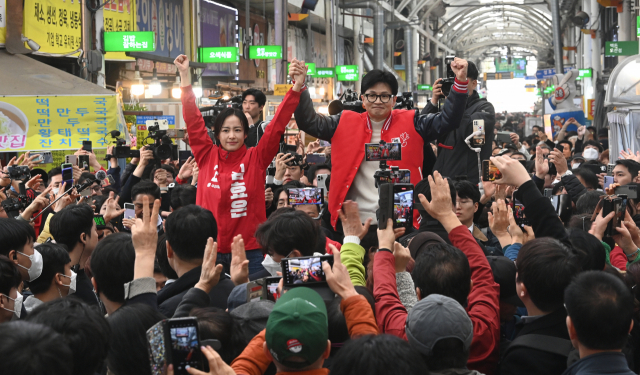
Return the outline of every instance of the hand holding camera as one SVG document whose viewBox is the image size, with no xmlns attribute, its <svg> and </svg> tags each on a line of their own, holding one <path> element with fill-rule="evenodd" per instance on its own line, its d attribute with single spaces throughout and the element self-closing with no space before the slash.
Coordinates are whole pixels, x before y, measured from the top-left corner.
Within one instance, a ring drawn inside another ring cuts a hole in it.
<svg viewBox="0 0 640 375">
<path fill-rule="evenodd" d="M 276 157 L 276 170 L 274 178 L 276 180 L 282 181 L 286 172 L 287 164 L 295 159 L 295 155 L 288 153 L 279 153 Z"/>
<path fill-rule="evenodd" d="M 563 153 L 557 149 L 555 149 L 550 152 L 549 157 L 549 161 L 555 165 L 557 173 L 556 176 L 563 176 L 567 172 L 568 168 L 567 161 Z"/>
<path fill-rule="evenodd" d="M 433 86 L 431 102 L 436 107 L 440 98 L 444 97 L 444 95 L 442 89 L 442 84 L 443 80 L 442 78 L 438 78 L 434 84 Z"/>
<path fill-rule="evenodd" d="M 322 267 L 323 271 L 326 276 L 326 280 L 328 285 L 332 291 L 340 296 L 344 300 L 354 296 L 358 295 L 352 282 L 348 271 L 345 265 L 341 263 L 340 253 L 333 245 L 329 245 L 333 253 L 333 265 L 330 265 L 329 262 L 322 262 Z"/>
<path fill-rule="evenodd" d="M 495 184 L 511 185 L 518 188 L 523 184 L 531 179 L 528 173 L 522 164 L 517 160 L 512 159 L 509 157 L 499 156 L 489 158 L 498 169 L 499 169 L 502 174 L 502 178 L 494 182 Z"/>
<path fill-rule="evenodd" d="M 430 185 L 432 198 L 430 203 L 423 194 L 419 195 L 420 202 L 429 215 L 440 222 L 448 233 L 449 232 L 461 224 L 453 210 L 452 200 L 448 182 L 447 179 L 443 178 L 439 172 L 435 171 L 432 176 L 428 176 L 428 180 Z"/>
</svg>

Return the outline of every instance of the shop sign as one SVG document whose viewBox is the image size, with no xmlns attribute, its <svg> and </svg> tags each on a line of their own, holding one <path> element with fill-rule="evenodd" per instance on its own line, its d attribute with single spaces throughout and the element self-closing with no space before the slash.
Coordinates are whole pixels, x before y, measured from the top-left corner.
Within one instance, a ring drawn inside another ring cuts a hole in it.
<svg viewBox="0 0 640 375">
<path fill-rule="evenodd" d="M 420 91 L 432 91 L 432 87 L 431 85 L 423 84 L 418 84 L 417 86 L 417 90 Z"/>
<path fill-rule="evenodd" d="M 316 76 L 319 77 L 328 78 L 332 78 L 335 74 L 335 69 L 333 68 L 327 67 L 324 67 L 320 68 L 316 68 Z"/>
<path fill-rule="evenodd" d="M 238 47 L 200 47 L 199 50 L 199 61 L 203 63 L 234 63 L 239 61 Z"/>
<path fill-rule="evenodd" d="M 150 31 L 124 31 L 120 32 L 104 32 L 104 50 L 107 52 L 151 52 L 155 51 L 155 39 L 154 32 Z"/>
<path fill-rule="evenodd" d="M 154 52 L 146 52 L 157 56 L 175 58 L 180 54 L 184 54 L 185 48 L 185 40 L 183 18 L 183 0 L 136 0 L 136 21 L 138 31 L 154 31 L 156 48 Z"/>
<path fill-rule="evenodd" d="M 316 63 L 305 63 L 305 65 L 307 68 L 307 75 L 309 76 L 313 76 L 317 75 Z M 287 71 L 288 73 L 289 69 L 290 64 L 287 64 Z"/>
<path fill-rule="evenodd" d="M 81 47 L 81 30 L 80 1 L 50 0 L 24 0 L 23 34 L 40 45 L 39 52 L 55 54 L 67 54 Z"/>
<path fill-rule="evenodd" d="M 639 50 L 639 46 L 638 41 L 621 41 L 617 42 L 605 42 L 605 56 L 629 56 L 638 54 Z"/>
<path fill-rule="evenodd" d="M 104 32 L 123 32 L 127 31 L 131 32 L 136 31 L 136 8 L 133 2 L 136 0 L 112 0 L 103 7 L 103 16 Z M 135 60 L 133 58 L 126 56 L 124 52 L 108 52 L 104 55 L 106 60 Z"/>
<path fill-rule="evenodd" d="M 335 67 L 336 74 L 339 75 L 343 75 L 348 73 L 357 74 L 359 73 L 358 66 L 356 65 L 340 65 Z"/>
<path fill-rule="evenodd" d="M 273 46 L 267 45 L 265 46 L 249 46 L 249 59 L 282 59 L 282 46 Z"/>
</svg>

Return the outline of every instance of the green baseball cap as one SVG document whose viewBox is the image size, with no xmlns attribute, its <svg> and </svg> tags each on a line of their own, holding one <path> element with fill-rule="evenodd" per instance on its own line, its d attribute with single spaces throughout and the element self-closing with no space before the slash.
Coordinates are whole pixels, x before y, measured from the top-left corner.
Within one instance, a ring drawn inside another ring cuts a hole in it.
<svg viewBox="0 0 640 375">
<path fill-rule="evenodd" d="M 269 317 L 266 327 L 266 341 L 270 351 L 275 360 L 288 367 L 295 368 L 304 368 L 316 362 L 327 348 L 328 332 L 328 320 L 326 306 L 320 295 L 312 289 L 305 287 L 295 287 L 286 292 L 276 303 Z M 286 361 L 291 357 L 299 357 L 305 361 Z"/>
</svg>

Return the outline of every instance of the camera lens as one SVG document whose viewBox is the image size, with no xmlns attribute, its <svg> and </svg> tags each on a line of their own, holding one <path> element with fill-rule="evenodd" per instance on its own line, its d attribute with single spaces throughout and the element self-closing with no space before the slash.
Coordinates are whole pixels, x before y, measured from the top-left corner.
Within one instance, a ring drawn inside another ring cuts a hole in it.
<svg viewBox="0 0 640 375">
<path fill-rule="evenodd" d="M 155 149 L 155 156 L 159 159 L 163 160 L 166 159 L 171 158 L 172 154 L 172 150 L 171 145 L 161 144 L 162 145 L 158 145 Z"/>
</svg>

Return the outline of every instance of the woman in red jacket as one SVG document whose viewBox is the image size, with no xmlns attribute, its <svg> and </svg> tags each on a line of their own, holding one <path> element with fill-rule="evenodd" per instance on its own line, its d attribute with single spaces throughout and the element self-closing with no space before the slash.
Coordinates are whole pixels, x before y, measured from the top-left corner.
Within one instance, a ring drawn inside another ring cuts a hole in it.
<svg viewBox="0 0 640 375">
<path fill-rule="evenodd" d="M 267 168 L 279 150 L 279 142 L 299 102 L 299 98 L 306 78 L 306 68 L 300 69 L 297 59 L 289 66 L 296 78 L 296 82 L 291 90 L 287 93 L 257 146 L 249 149 L 244 144 L 249 128 L 246 116 L 239 109 L 227 109 L 218 115 L 214 124 L 215 135 L 218 145 L 214 144 L 209 136 L 202 116 L 196 104 L 196 99 L 191 87 L 191 79 L 188 56 L 179 55 L 174 62 L 181 76 L 183 114 L 189 136 L 190 145 L 200 171 L 198 184 L 196 204 L 211 211 L 216 219 L 218 228 L 218 263 L 223 264 L 228 273 L 231 260 L 231 246 L 234 236 L 241 234 L 245 245 L 250 274 L 262 270 L 263 255 L 254 236 L 257 226 L 266 220 L 265 197 L 265 181 Z"/>
</svg>

